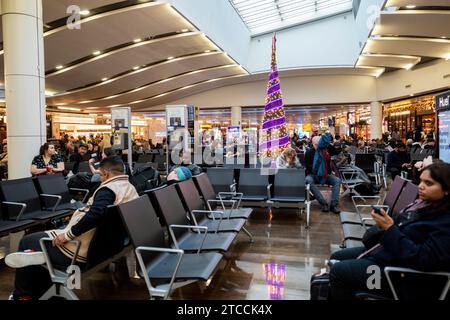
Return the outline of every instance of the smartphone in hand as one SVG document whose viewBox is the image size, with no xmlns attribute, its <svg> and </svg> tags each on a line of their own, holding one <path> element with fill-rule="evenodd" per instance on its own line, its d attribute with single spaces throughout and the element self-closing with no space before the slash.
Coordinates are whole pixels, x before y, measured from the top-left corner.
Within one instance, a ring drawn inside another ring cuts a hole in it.
<svg viewBox="0 0 450 320">
<path fill-rule="evenodd" d="M 381 215 L 381 208 L 376 206 L 372 205 L 372 208 L 374 212 L 375 213 L 379 215 Z"/>
</svg>

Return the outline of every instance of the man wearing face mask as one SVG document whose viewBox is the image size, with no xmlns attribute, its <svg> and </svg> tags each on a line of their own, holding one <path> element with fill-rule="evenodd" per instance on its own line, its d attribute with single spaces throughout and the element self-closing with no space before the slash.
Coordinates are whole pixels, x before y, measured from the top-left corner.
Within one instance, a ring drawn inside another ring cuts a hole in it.
<svg viewBox="0 0 450 320">
<path fill-rule="evenodd" d="M 397 142 L 396 146 L 395 146 L 394 150 L 389 153 L 387 159 L 387 168 L 386 166 L 387 171 L 391 173 L 392 180 L 393 178 L 394 180 L 396 176 L 399 175 L 401 171 L 408 171 L 411 169 L 410 158 L 409 154 L 406 151 L 406 145 L 402 142 Z"/>
<path fill-rule="evenodd" d="M 51 285 L 50 278 L 47 270 L 42 266 L 45 262 L 44 255 L 41 251 L 39 239 L 49 237 L 53 239 L 53 243 L 47 242 L 47 251 L 53 264 L 63 268 L 69 266 L 75 254 L 76 245 L 69 240 L 77 240 L 82 243 L 75 262 L 83 267 L 86 262 L 89 245 L 95 232 L 96 227 L 102 223 L 106 209 L 110 205 L 116 205 L 130 201 L 139 197 L 135 188 L 128 180 L 128 176 L 124 174 L 124 164 L 120 157 L 113 156 L 101 160 L 99 171 L 102 183 L 84 207 L 75 212 L 67 226 L 63 229 L 58 229 L 35 233 L 25 236 L 21 241 L 19 247 L 20 252 L 9 254 L 5 259 L 5 264 L 16 269 L 15 288 L 12 298 L 19 300 L 37 299 L 48 290 Z"/>
</svg>

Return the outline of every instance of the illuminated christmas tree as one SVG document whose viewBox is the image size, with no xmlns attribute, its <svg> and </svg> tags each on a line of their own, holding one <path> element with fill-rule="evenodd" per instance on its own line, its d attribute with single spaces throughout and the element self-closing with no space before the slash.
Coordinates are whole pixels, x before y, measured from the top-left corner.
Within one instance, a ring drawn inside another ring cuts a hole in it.
<svg viewBox="0 0 450 320">
<path fill-rule="evenodd" d="M 272 42 L 272 53 L 271 70 L 267 87 L 266 101 L 262 129 L 260 149 L 260 157 L 270 157 L 275 158 L 286 148 L 289 143 L 289 138 L 287 130 L 285 114 L 282 97 L 280 81 L 278 74 L 276 56 L 276 35 L 274 32 Z"/>
</svg>

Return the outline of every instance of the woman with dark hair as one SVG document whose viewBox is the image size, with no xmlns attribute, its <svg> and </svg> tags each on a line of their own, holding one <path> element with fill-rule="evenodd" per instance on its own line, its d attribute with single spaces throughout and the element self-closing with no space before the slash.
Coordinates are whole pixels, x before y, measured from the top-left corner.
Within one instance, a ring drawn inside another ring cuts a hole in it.
<svg viewBox="0 0 450 320">
<path fill-rule="evenodd" d="M 369 267 L 377 266 L 382 269 L 387 266 L 392 266 L 408 268 L 430 272 L 437 271 L 450 272 L 450 164 L 440 161 L 430 165 L 424 169 L 420 177 L 419 192 L 419 198 L 408 206 L 394 218 L 390 217 L 382 208 L 378 214 L 372 211 L 371 215 L 376 224 L 378 231 L 370 239 L 366 239 L 364 247 L 350 248 L 339 251 L 333 254 L 330 259 L 338 261 L 332 265 L 330 273 L 331 299 L 352 299 L 357 291 L 368 291 L 367 282 L 373 272 L 368 272 Z M 381 271 L 381 285 L 379 289 L 370 290 L 375 294 L 390 295 L 389 286 Z M 429 283 L 426 288 L 417 283 L 417 291 L 425 298 L 429 292 Z"/>
<path fill-rule="evenodd" d="M 30 171 L 32 175 L 36 175 L 51 174 L 62 172 L 65 170 L 64 163 L 61 157 L 56 153 L 54 144 L 49 143 L 44 143 L 40 148 L 39 154 L 33 158 Z"/>
</svg>

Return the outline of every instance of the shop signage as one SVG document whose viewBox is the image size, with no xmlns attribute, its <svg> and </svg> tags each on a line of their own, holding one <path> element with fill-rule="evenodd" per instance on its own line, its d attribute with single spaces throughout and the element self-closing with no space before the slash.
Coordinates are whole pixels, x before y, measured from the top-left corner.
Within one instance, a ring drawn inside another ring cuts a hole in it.
<svg viewBox="0 0 450 320">
<path fill-rule="evenodd" d="M 450 91 L 448 91 L 444 93 L 436 96 L 436 106 L 437 110 L 442 110 L 450 108 Z"/>
</svg>

